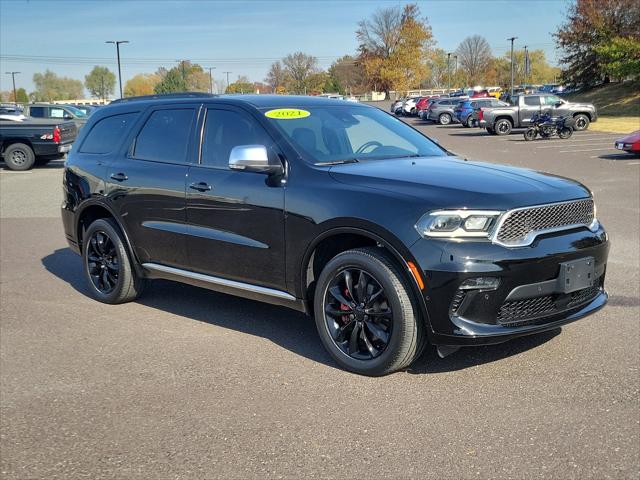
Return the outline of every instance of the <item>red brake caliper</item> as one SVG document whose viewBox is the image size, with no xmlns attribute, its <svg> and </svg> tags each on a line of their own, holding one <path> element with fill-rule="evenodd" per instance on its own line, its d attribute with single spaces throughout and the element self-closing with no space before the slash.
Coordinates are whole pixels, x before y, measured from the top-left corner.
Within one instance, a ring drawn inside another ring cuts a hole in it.
<svg viewBox="0 0 640 480">
<path fill-rule="evenodd" d="M 340 306 L 340 310 L 343 311 L 348 311 L 352 309 L 350 307 L 346 305 L 341 303 Z M 348 315 L 343 315 L 341 318 L 344 323 L 348 323 L 349 319 Z M 349 294 L 348 289 L 345 289 L 344 294 L 345 298 L 349 298 Z"/>
</svg>

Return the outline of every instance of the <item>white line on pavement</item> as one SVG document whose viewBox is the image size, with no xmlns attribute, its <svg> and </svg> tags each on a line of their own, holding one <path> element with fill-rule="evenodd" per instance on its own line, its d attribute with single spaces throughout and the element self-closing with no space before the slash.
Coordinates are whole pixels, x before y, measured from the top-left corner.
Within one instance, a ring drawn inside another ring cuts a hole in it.
<svg viewBox="0 0 640 480">
<path fill-rule="evenodd" d="M 577 144 L 569 143 L 565 143 L 565 144 L 558 142 L 558 143 L 554 145 L 540 146 L 536 146 L 536 149 L 554 148 L 561 147 L 570 147 L 577 146 L 575 147 L 590 146 L 602 146 L 609 145 L 613 150 L 614 148 L 610 142 L 582 143 Z"/>
<path fill-rule="evenodd" d="M 612 147 L 605 147 L 603 148 L 584 149 L 574 150 L 565 150 L 557 152 L 559 153 L 571 153 L 582 152 L 597 151 L 601 151 L 606 150 L 617 151 Z"/>
</svg>

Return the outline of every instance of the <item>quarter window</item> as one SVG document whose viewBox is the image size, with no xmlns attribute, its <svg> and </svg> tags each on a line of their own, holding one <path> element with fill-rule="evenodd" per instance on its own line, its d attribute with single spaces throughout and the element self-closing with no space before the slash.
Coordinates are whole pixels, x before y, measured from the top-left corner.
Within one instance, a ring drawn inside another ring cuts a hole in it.
<svg viewBox="0 0 640 480">
<path fill-rule="evenodd" d="M 30 107 L 29 111 L 29 115 L 32 117 L 39 118 L 44 118 L 45 116 L 45 107 L 38 106 L 36 107 Z"/>
<path fill-rule="evenodd" d="M 100 120 L 94 125 L 82 144 L 79 153 L 102 154 L 110 153 L 114 148 L 118 146 L 122 139 L 127 133 L 132 122 L 136 119 L 137 113 L 129 113 L 125 114 L 111 116 Z"/>
<path fill-rule="evenodd" d="M 185 163 L 190 135 L 195 116 L 195 109 L 164 109 L 154 111 L 148 119 L 138 135 L 135 146 L 134 157 L 141 159 L 177 163 Z"/>
<path fill-rule="evenodd" d="M 264 145 L 269 151 L 273 145 L 271 138 L 252 117 L 229 110 L 208 109 L 206 118 L 201 156 L 201 163 L 204 165 L 227 169 L 231 151 L 234 147 L 244 145 Z"/>
</svg>

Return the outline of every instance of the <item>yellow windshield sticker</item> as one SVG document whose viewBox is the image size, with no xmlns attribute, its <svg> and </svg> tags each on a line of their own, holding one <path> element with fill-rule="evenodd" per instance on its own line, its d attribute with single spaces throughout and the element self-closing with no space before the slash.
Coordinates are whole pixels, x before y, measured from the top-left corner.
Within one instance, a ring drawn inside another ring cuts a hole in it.
<svg viewBox="0 0 640 480">
<path fill-rule="evenodd" d="M 310 112 L 305 110 L 284 108 L 282 109 L 276 109 L 265 112 L 265 116 L 269 118 L 280 119 L 297 119 L 306 117 L 310 116 Z"/>
</svg>

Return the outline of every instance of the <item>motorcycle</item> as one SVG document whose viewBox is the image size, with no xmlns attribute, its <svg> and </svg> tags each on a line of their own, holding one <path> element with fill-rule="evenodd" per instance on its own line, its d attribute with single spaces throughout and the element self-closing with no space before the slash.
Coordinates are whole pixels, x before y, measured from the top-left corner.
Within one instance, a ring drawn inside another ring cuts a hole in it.
<svg viewBox="0 0 640 480">
<path fill-rule="evenodd" d="M 532 119 L 532 125 L 524 132 L 524 139 L 527 141 L 533 141 L 538 135 L 542 138 L 550 138 L 557 135 L 560 139 L 569 139 L 573 133 L 575 123 L 572 117 L 565 117 L 553 118 L 549 113 L 535 114 Z"/>
</svg>

